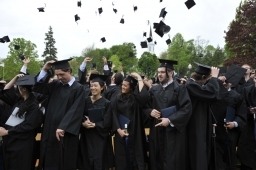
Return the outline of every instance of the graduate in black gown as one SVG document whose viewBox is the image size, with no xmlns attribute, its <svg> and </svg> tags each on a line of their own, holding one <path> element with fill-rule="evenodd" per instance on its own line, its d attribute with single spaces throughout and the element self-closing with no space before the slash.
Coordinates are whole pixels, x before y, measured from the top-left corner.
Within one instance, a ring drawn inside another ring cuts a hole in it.
<svg viewBox="0 0 256 170">
<path fill-rule="evenodd" d="M 221 170 L 231 169 L 234 170 L 237 168 L 237 156 L 236 149 L 241 131 L 243 131 L 246 124 L 247 115 L 245 111 L 246 107 L 244 99 L 242 95 L 231 89 L 231 84 L 237 84 L 233 81 L 232 81 L 222 83 L 228 91 L 222 99 L 215 102 L 211 104 L 211 109 L 217 122 L 217 126 L 215 127 L 216 131 L 216 142 L 213 154 L 211 160 L 212 169 Z M 239 81 L 243 75 L 237 77 L 235 81 Z M 226 79 L 226 77 L 220 76 L 219 79 Z M 216 163 L 215 159 L 214 152 L 216 153 Z M 233 72 L 232 70 L 228 70 L 229 72 Z M 231 168 L 230 166 L 231 163 Z"/>
<path fill-rule="evenodd" d="M 173 65 L 178 63 L 176 62 L 178 61 L 164 60 L 159 59 L 160 63 L 161 63 L 158 69 L 158 76 L 159 84 L 151 87 L 149 91 L 150 95 L 149 103 L 150 107 L 144 108 L 144 112 L 146 115 L 150 125 L 149 144 L 149 166 L 150 170 L 162 170 L 177 169 L 181 170 L 185 170 L 188 162 L 187 157 L 187 137 L 186 126 L 191 114 L 192 105 L 187 91 L 184 85 L 179 85 L 178 82 L 173 79 L 173 72 L 174 68 Z M 172 106 L 176 106 L 177 110 L 173 114 L 166 118 L 162 117 L 161 110 Z"/>
<path fill-rule="evenodd" d="M 37 128 L 41 125 L 43 116 L 41 111 L 39 109 L 39 105 L 35 97 L 32 92 L 32 87 L 35 83 L 34 76 L 19 74 L 12 79 L 5 87 L 0 95 L 0 99 L 4 101 L 12 108 L 4 113 L 9 115 L 9 119 L 5 119 L 6 122 L 4 126 L 0 128 L 0 136 L 3 136 L 3 148 L 5 169 L 8 170 L 14 169 L 17 170 L 21 170 L 28 169 L 26 170 L 34 169 L 35 166 L 33 158 L 33 155 L 35 143 L 35 138 L 37 134 Z M 15 95 L 17 91 L 13 88 L 15 83 L 16 83 L 19 95 Z M 11 121 L 12 120 L 16 120 L 19 122 Z"/>
<path fill-rule="evenodd" d="M 114 140 L 115 162 L 115 170 L 145 170 L 145 158 L 146 154 L 145 147 L 145 140 L 146 142 L 145 132 L 143 124 L 144 122 L 142 109 L 141 111 L 140 106 L 145 104 L 145 102 L 148 98 L 148 94 L 143 84 L 142 79 L 138 73 L 133 73 L 124 80 L 122 84 L 122 89 L 120 94 L 116 96 L 115 100 L 111 104 L 111 111 L 113 115 L 112 131 L 115 135 Z M 128 133 L 125 132 L 124 127 L 123 121 L 118 121 L 121 117 L 127 119 L 127 129 Z"/>
<path fill-rule="evenodd" d="M 190 79 L 186 82 L 186 86 L 191 99 L 192 105 L 192 114 L 190 119 L 187 125 L 187 130 L 189 143 L 188 147 L 189 163 L 189 170 L 207 170 L 209 167 L 211 152 L 212 123 L 212 116 L 210 111 L 210 107 L 211 103 L 215 101 L 220 99 L 220 93 L 223 91 L 227 91 L 222 84 L 222 81 L 217 78 L 219 73 L 219 69 L 214 67 L 207 66 L 197 63 L 197 67 L 196 71 L 192 74 Z M 222 90 L 220 89 L 222 86 Z"/>
<path fill-rule="evenodd" d="M 250 86 L 244 88 L 242 93 L 245 99 L 247 108 L 248 109 L 244 112 L 247 112 L 247 124 L 245 129 L 245 133 L 241 136 L 241 143 L 239 144 L 238 151 L 239 159 L 241 163 L 241 169 L 244 170 L 249 170 L 256 169 L 256 115 L 256 76 L 253 77 L 254 83 L 254 85 Z"/>
<path fill-rule="evenodd" d="M 66 60 L 58 61 L 56 62 L 52 61 L 48 61 L 44 66 L 39 74 L 36 78 L 37 82 L 34 87 L 34 91 L 42 94 L 49 95 L 43 128 L 41 139 L 41 147 L 40 154 L 39 169 L 65 169 L 69 170 L 72 169 L 76 169 L 79 136 L 78 136 L 83 116 L 84 107 L 85 99 L 85 94 L 84 87 L 76 81 L 74 77 L 71 76 L 72 71 L 68 62 L 70 59 Z M 48 84 L 49 76 L 48 71 L 52 68 L 53 65 L 55 68 L 55 74 L 59 79 Z"/>
<path fill-rule="evenodd" d="M 252 73 L 252 68 L 251 66 L 247 64 L 243 64 L 241 67 L 247 70 L 245 74 L 240 80 L 239 83 L 233 88 L 240 94 L 242 94 L 243 89 L 246 87 L 250 86 L 254 84 L 253 78 L 250 77 L 251 71 Z"/>
<path fill-rule="evenodd" d="M 92 96 L 87 97 L 86 99 L 84 115 L 84 120 L 82 123 L 80 140 L 79 145 L 78 165 L 78 169 L 89 170 L 103 170 L 107 168 L 114 167 L 112 166 L 108 166 L 110 162 L 108 158 L 112 156 L 113 160 L 113 154 L 108 156 L 108 148 L 113 151 L 112 145 L 110 141 L 111 141 L 110 130 L 111 132 L 111 117 L 110 112 L 108 112 L 109 107 L 111 103 L 101 95 L 105 82 L 108 77 L 103 75 L 91 74 L 90 79 L 90 88 Z M 101 111 L 102 115 L 100 115 L 100 120 L 95 121 L 95 116 L 94 118 L 91 114 L 99 114 L 95 109 L 102 109 Z M 93 110 L 92 111 L 89 116 L 89 110 Z"/>
<path fill-rule="evenodd" d="M 121 87 L 123 80 L 123 75 L 120 73 L 114 73 L 111 77 L 111 84 L 109 85 L 104 93 L 104 97 L 110 101 L 113 101 L 120 92 L 121 91 Z"/>
</svg>

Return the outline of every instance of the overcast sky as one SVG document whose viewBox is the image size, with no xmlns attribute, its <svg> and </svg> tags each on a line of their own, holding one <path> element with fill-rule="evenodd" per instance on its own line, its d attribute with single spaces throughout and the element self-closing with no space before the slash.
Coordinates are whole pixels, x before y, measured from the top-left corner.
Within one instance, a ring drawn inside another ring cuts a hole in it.
<svg viewBox="0 0 256 170">
<path fill-rule="evenodd" d="M 58 52 L 57 56 L 59 60 L 75 56 L 80 56 L 83 49 L 94 44 L 98 48 L 108 48 L 114 45 L 121 44 L 124 42 L 133 42 L 137 47 L 137 58 L 147 49 L 140 48 L 140 42 L 146 39 L 143 35 L 144 30 L 149 32 L 149 25 L 147 25 L 147 19 L 152 24 L 160 21 L 159 15 L 162 8 L 166 7 L 167 14 L 165 18 L 164 22 L 171 27 L 170 33 L 171 38 L 177 33 L 181 33 L 186 40 L 195 39 L 199 36 L 203 39 L 208 40 L 210 45 L 223 47 L 225 43 L 223 36 L 229 24 L 235 18 L 236 9 L 241 0 L 195 0 L 196 5 L 189 10 L 184 4 L 185 0 L 165 0 L 161 3 L 157 0 L 117 0 L 113 1 L 107 0 L 82 0 L 82 8 L 77 7 L 77 0 L 0 0 L 0 37 L 8 35 L 12 41 L 13 38 L 24 38 L 31 41 L 37 45 L 38 56 L 41 56 L 45 47 L 44 42 L 45 34 L 51 24 L 56 42 L 55 46 Z M 162 38 L 153 32 L 153 39 L 157 41 L 155 48 L 155 53 L 157 56 L 168 48 L 165 42 L 168 38 L 168 34 Z M 0 58 L 5 58 L 8 53 L 8 43 L 4 44 L 0 43 Z M 38 12 L 37 8 L 43 6 L 46 3 L 45 13 Z M 103 7 L 103 13 L 97 16 L 95 13 L 99 7 Z M 76 23 L 74 17 L 75 13 L 79 15 L 81 19 Z M 118 11 L 116 15 L 113 11 L 112 1 L 115 5 L 114 6 Z M 125 20 L 125 24 L 119 24 L 122 15 Z M 99 42 L 102 37 L 107 38 L 105 43 Z M 133 4 L 139 8 L 135 13 L 133 10 Z"/>
</svg>

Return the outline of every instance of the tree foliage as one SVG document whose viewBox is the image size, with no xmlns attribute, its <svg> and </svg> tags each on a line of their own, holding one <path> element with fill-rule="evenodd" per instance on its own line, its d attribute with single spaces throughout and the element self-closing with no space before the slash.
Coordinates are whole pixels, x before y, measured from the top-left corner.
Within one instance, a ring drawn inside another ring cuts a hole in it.
<svg viewBox="0 0 256 170">
<path fill-rule="evenodd" d="M 23 38 L 14 38 L 12 42 L 9 45 L 9 49 L 8 55 L 6 59 L 4 59 L 4 79 L 9 80 L 11 80 L 14 76 L 18 74 L 23 64 L 23 63 L 19 57 L 19 55 L 23 54 L 24 55 L 27 57 L 29 57 L 31 61 L 30 62 L 28 67 L 27 70 L 28 73 L 33 75 L 37 74 L 40 70 L 41 62 L 37 60 L 38 56 L 36 49 L 36 45 L 30 41 Z M 15 45 L 19 45 L 20 47 L 20 49 L 19 50 L 15 50 Z M 0 75 L 2 75 L 3 71 L 1 68 L 0 73 Z"/>
<path fill-rule="evenodd" d="M 44 34 L 46 35 L 45 42 L 45 49 L 42 56 L 44 59 L 44 63 L 48 62 L 46 61 L 55 60 L 56 62 L 57 58 L 57 48 L 55 48 L 54 44 L 56 43 L 54 38 L 53 37 L 53 33 L 52 28 L 50 25 L 48 33 Z"/>
<path fill-rule="evenodd" d="M 229 29 L 226 33 L 225 42 L 226 40 L 226 51 L 228 51 L 229 59 L 224 62 L 224 65 L 230 65 L 231 63 L 238 64 L 249 63 L 253 65 L 253 67 L 256 67 L 256 17 L 255 13 L 256 9 L 256 1 L 254 0 L 247 0 L 242 3 L 242 1 L 236 11 L 236 16 L 234 20 L 230 23 Z"/>
<path fill-rule="evenodd" d="M 151 52 L 144 52 L 141 56 L 138 62 L 139 71 L 143 74 L 144 74 L 148 77 L 153 77 L 153 76 L 159 65 L 159 62 L 157 56 L 154 54 L 149 53 Z"/>
</svg>

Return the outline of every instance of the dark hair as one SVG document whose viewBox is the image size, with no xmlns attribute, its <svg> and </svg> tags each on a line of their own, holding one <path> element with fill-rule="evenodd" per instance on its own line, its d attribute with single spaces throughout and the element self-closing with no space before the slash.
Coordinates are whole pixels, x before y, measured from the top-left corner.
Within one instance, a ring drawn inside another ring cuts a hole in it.
<svg viewBox="0 0 256 170">
<path fill-rule="evenodd" d="M 191 79 L 192 78 L 196 80 L 204 80 L 208 79 L 211 75 L 202 75 L 195 72 L 194 71 L 191 75 Z"/>
<path fill-rule="evenodd" d="M 36 98 L 32 92 L 32 86 L 27 86 L 28 85 L 24 86 L 18 86 L 21 88 L 25 88 L 27 89 L 29 93 L 29 97 L 24 101 L 20 102 L 18 106 L 19 108 L 18 113 L 17 111 L 16 115 L 21 118 L 25 113 L 27 110 L 28 112 L 29 106 L 30 106 L 32 102 L 37 101 Z"/>
<path fill-rule="evenodd" d="M 60 69 L 61 71 L 66 72 L 70 71 L 71 74 L 72 72 L 72 68 L 68 67 L 70 68 L 64 68 Z"/>
<path fill-rule="evenodd" d="M 120 73 L 116 73 L 114 77 L 115 77 L 115 84 L 117 85 L 121 85 L 124 78 L 124 76 Z"/>
</svg>

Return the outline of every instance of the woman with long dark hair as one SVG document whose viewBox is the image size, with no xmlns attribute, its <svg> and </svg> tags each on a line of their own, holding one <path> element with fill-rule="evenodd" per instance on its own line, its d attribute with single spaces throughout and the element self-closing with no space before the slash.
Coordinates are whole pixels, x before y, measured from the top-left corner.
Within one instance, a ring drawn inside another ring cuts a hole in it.
<svg viewBox="0 0 256 170">
<path fill-rule="evenodd" d="M 32 87 L 35 83 L 34 76 L 28 75 L 19 74 L 12 79 L 5 87 L 0 95 L 0 99 L 2 100 L 12 107 L 8 113 L 4 113 L 10 115 L 5 119 L 7 119 L 4 127 L 0 127 L 0 136 L 3 136 L 3 148 L 5 169 L 26 170 L 34 169 L 33 153 L 35 145 L 35 139 L 37 132 L 36 133 L 37 128 L 41 125 L 42 121 L 42 113 L 39 109 L 39 105 L 35 97 L 32 93 Z M 17 86 L 18 94 L 14 87 L 15 82 Z"/>
<path fill-rule="evenodd" d="M 112 115 L 113 116 L 112 123 L 112 131 L 115 135 L 114 140 L 115 162 L 115 166 L 116 170 L 145 170 L 145 158 L 146 154 L 145 145 L 146 138 L 145 135 L 143 114 L 140 108 L 142 106 L 147 102 L 149 96 L 145 87 L 144 86 L 142 79 L 140 75 L 136 73 L 132 73 L 131 76 L 126 77 L 123 81 L 122 85 L 121 94 L 118 95 L 111 105 Z"/>
<path fill-rule="evenodd" d="M 112 146 L 110 141 L 111 121 L 111 116 L 108 110 L 110 103 L 106 98 L 102 97 L 102 93 L 104 88 L 105 82 L 108 76 L 96 74 L 90 74 L 90 86 L 91 96 L 87 97 L 86 100 L 84 114 L 84 119 L 82 123 L 81 131 L 81 135 L 79 144 L 78 165 L 78 169 L 85 170 L 102 170 L 115 166 L 112 164 L 111 166 L 111 156 L 113 160 L 113 151 Z M 112 155 L 110 152 L 108 151 L 112 151 Z"/>
</svg>

